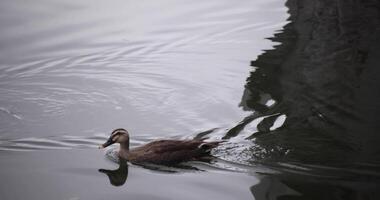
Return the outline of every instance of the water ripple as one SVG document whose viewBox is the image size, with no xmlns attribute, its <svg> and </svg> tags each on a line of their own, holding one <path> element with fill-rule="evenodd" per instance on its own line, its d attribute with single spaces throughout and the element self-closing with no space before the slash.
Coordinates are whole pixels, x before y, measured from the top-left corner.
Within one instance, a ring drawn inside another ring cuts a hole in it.
<svg viewBox="0 0 380 200">
<path fill-rule="evenodd" d="M 11 116 L 16 119 L 21 120 L 22 118 L 22 116 L 18 114 L 15 113 L 9 109 L 2 107 L 0 107 L 0 112 L 3 112 Z"/>
<path fill-rule="evenodd" d="M 99 135 L 85 136 L 80 136 L 66 135 L 58 137 L 47 137 L 43 138 L 33 137 L 28 137 L 16 139 L 10 139 L 0 138 L 0 151 L 28 151 L 43 150 L 66 149 L 75 149 L 92 148 L 96 148 L 107 140 L 109 136 L 107 135 L 97 134 Z M 134 147 L 145 143 L 152 140 L 159 139 L 153 136 L 144 135 L 142 136 L 137 136 L 131 139 L 131 146 Z"/>
</svg>

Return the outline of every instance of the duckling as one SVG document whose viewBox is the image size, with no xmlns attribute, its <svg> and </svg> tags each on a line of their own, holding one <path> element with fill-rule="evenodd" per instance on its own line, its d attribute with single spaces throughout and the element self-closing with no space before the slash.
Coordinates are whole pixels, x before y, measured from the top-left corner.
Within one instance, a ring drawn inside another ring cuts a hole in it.
<svg viewBox="0 0 380 200">
<path fill-rule="evenodd" d="M 128 131 L 122 128 L 112 131 L 111 135 L 107 141 L 103 144 L 98 147 L 100 148 L 104 148 L 109 146 L 115 143 L 120 143 L 120 148 L 118 154 L 120 158 L 125 159 L 132 163 L 139 164 L 147 164 L 170 165 L 174 165 L 178 164 L 182 162 L 198 160 L 202 160 L 205 158 L 210 157 L 210 153 L 212 149 L 217 147 L 217 146 L 224 141 L 218 141 L 208 142 L 201 140 L 162 140 L 154 141 L 139 147 L 131 149 L 129 149 L 129 135 Z"/>
</svg>

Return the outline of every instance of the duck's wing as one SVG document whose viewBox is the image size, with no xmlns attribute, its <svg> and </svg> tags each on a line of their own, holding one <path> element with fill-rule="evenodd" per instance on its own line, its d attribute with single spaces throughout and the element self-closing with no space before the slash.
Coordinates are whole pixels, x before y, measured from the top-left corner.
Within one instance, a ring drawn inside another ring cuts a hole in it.
<svg viewBox="0 0 380 200">
<path fill-rule="evenodd" d="M 178 151 L 191 151 L 198 150 L 202 144 L 203 143 L 202 141 L 194 140 L 189 140 L 187 141 L 167 141 L 162 143 L 165 145 L 158 145 L 158 148 L 156 148 L 153 150 L 157 153 L 175 152 Z"/>
<path fill-rule="evenodd" d="M 153 151 L 157 153 L 161 153 L 188 150 L 188 151 L 197 150 L 201 151 L 208 152 L 212 149 L 217 147 L 219 144 L 225 142 L 223 141 L 216 141 L 208 142 L 201 140 L 162 140 L 160 141 L 156 141 L 151 143 L 147 145 L 151 151 Z"/>
<path fill-rule="evenodd" d="M 157 140 L 159 141 L 154 141 L 142 146 L 132 149 L 135 151 L 141 151 L 159 153 L 172 152 L 186 150 L 191 150 L 196 149 L 205 142 L 197 140 Z"/>
<path fill-rule="evenodd" d="M 196 160 L 202 157 L 209 155 L 211 149 L 216 147 L 220 142 L 206 142 L 199 140 L 158 140 L 160 141 L 155 141 L 134 149 L 130 152 L 132 157 L 134 161 L 138 163 L 142 163 L 146 162 L 160 164 L 172 164 L 179 163 L 185 161 Z"/>
<path fill-rule="evenodd" d="M 161 146 L 166 146 L 167 143 L 171 143 L 169 142 L 173 140 L 156 140 L 158 141 L 153 141 L 138 147 L 132 149 L 131 151 L 145 151 L 145 152 L 149 151 L 153 151 L 155 149 L 160 147 Z"/>
</svg>

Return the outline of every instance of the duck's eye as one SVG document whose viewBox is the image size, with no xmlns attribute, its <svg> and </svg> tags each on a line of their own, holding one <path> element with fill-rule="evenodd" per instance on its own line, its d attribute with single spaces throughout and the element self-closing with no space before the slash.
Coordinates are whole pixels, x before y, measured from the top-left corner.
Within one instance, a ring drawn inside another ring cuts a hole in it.
<svg viewBox="0 0 380 200">
<path fill-rule="evenodd" d="M 112 139 L 115 143 L 118 139 L 119 137 L 119 135 L 114 135 L 116 136 L 112 137 Z"/>
</svg>

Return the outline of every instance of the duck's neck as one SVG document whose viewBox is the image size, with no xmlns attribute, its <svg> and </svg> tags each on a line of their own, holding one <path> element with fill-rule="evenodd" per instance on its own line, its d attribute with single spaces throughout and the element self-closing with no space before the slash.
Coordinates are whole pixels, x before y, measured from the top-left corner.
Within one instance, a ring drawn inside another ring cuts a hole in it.
<svg viewBox="0 0 380 200">
<path fill-rule="evenodd" d="M 123 157 L 124 157 L 128 154 L 129 150 L 129 141 L 125 141 L 127 142 L 120 143 L 120 145 L 119 154 Z"/>
</svg>

